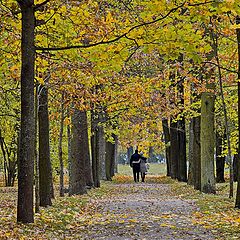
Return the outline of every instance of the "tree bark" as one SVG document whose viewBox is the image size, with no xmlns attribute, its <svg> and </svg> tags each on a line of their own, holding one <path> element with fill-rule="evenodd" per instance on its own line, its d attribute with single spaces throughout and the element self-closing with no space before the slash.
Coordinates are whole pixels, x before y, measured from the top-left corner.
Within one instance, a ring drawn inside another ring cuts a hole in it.
<svg viewBox="0 0 240 240">
<path fill-rule="evenodd" d="M 233 178 L 234 182 L 237 182 L 238 176 L 238 164 L 237 166 L 238 160 L 238 154 L 235 154 L 233 158 Z"/>
<path fill-rule="evenodd" d="M 170 176 L 171 170 L 170 157 L 171 159 L 170 152 L 171 154 L 170 139 L 170 134 L 168 122 L 168 119 L 162 119 L 163 132 L 164 136 L 165 148 L 165 152 L 167 167 L 167 176 Z"/>
<path fill-rule="evenodd" d="M 40 202 L 40 206 L 46 207 L 52 204 L 51 201 L 51 179 L 52 181 L 51 172 L 50 152 L 49 135 L 49 127 L 48 104 L 48 91 L 47 86 L 40 86 L 39 93 L 39 109 L 38 113 L 39 125 L 39 184 Z"/>
<path fill-rule="evenodd" d="M 99 168 L 100 174 L 100 178 L 103 180 L 107 180 L 106 173 L 106 143 L 104 131 L 103 126 L 98 126 L 99 146 L 99 154 L 98 159 L 99 157 L 100 170 Z"/>
<path fill-rule="evenodd" d="M 187 182 L 187 169 L 186 152 L 186 137 L 185 124 L 185 120 L 184 118 L 180 120 L 179 119 L 177 123 L 178 127 L 178 139 L 179 149 L 178 166 L 178 180 L 183 182 Z"/>
<path fill-rule="evenodd" d="M 62 145 L 63 137 L 64 119 L 64 93 L 62 93 L 61 104 L 61 110 L 60 108 L 61 115 L 60 122 L 59 139 L 58 152 L 60 168 L 59 191 L 60 197 L 63 197 L 64 195 L 64 172 L 63 155 Z"/>
<path fill-rule="evenodd" d="M 133 147 L 131 146 L 127 148 L 127 164 L 131 163 L 130 162 L 130 159 L 133 153 Z"/>
<path fill-rule="evenodd" d="M 114 164 L 114 173 L 118 173 L 118 146 L 119 144 L 118 137 L 116 134 L 114 138 L 115 144 L 115 150 L 114 157 L 115 155 Z"/>
<path fill-rule="evenodd" d="M 199 116 L 193 118 L 193 153 L 194 159 L 193 163 L 194 167 L 193 166 L 194 171 L 193 172 L 194 184 L 194 188 L 197 190 L 201 190 L 201 142 L 200 138 L 201 126 L 201 116 Z"/>
<path fill-rule="evenodd" d="M 39 160 L 38 143 L 38 109 L 39 103 L 38 90 L 39 86 L 37 83 L 35 90 L 35 130 L 36 134 L 35 143 L 35 178 L 34 177 L 35 183 L 35 211 L 37 214 L 40 210 L 40 203 L 39 186 Z"/>
<path fill-rule="evenodd" d="M 190 185 L 194 185 L 194 173 L 195 169 L 194 168 L 195 166 L 194 162 L 194 158 L 193 145 L 194 141 L 193 118 L 190 120 L 189 127 L 189 144 L 188 161 L 188 184 Z"/>
<path fill-rule="evenodd" d="M 71 184 L 72 180 L 70 179 L 72 179 L 71 172 L 72 171 L 71 168 L 72 170 L 71 163 L 71 141 L 72 137 L 71 134 L 71 130 L 70 125 L 67 125 L 67 134 L 68 150 L 68 178 L 69 176 L 68 190 L 68 192 L 70 188 L 71 190 Z M 67 115 L 69 119 L 70 116 L 69 115 L 69 110 Z"/>
<path fill-rule="evenodd" d="M 115 155 L 115 142 L 113 143 L 107 141 L 106 144 L 106 179 L 109 181 L 111 181 L 113 176 L 114 176 L 115 160 L 116 156 Z M 113 137 L 115 141 L 115 136 L 113 136 Z"/>
<path fill-rule="evenodd" d="M 218 134 L 220 133 L 216 133 L 216 181 L 217 183 L 221 183 L 225 182 L 224 175 L 225 158 L 224 156 L 221 156 L 222 153 L 223 137 Z"/>
<path fill-rule="evenodd" d="M 170 152 L 171 160 L 170 158 L 171 173 L 170 171 L 171 178 L 176 179 L 177 179 L 178 175 L 179 166 L 178 166 L 179 148 L 178 134 L 177 127 L 177 122 L 176 122 L 171 119 L 170 126 Z"/>
<path fill-rule="evenodd" d="M 215 143 L 214 138 L 215 140 L 214 129 L 214 101 L 215 97 L 213 93 L 208 92 L 210 93 L 204 92 L 206 93 L 202 93 L 201 100 L 201 191 L 205 193 L 216 193 L 215 181 L 214 172 L 214 149 Z"/>
<path fill-rule="evenodd" d="M 87 112 L 85 111 L 84 110 L 81 114 L 82 132 L 82 145 L 83 157 L 85 161 L 85 176 L 86 184 L 88 187 L 92 187 L 94 185 L 93 183 L 92 170 L 90 156 L 89 136 L 88 131 L 88 123 Z"/>
<path fill-rule="evenodd" d="M 93 178 L 94 186 L 96 187 L 100 187 L 100 176 L 99 169 L 100 165 L 99 156 L 99 130 L 97 126 L 95 128 L 94 126 L 93 132 L 91 138 L 91 142 L 92 160 L 92 168 Z"/>
<path fill-rule="evenodd" d="M 237 37 L 238 51 L 238 149 L 237 166 L 237 172 L 238 170 L 237 177 L 237 189 L 236 196 L 235 207 L 240 209 L 240 30 L 238 27 L 236 30 Z M 236 21 L 236 23 L 239 27 L 240 21 L 240 16 L 237 16 Z"/>
<path fill-rule="evenodd" d="M 71 188 L 69 190 L 69 195 L 79 194 L 83 194 L 86 193 L 86 188 L 85 167 L 85 160 L 83 154 L 83 152 L 87 149 L 83 149 L 84 144 L 83 137 L 83 112 L 77 109 L 75 109 L 72 118 L 72 132 L 71 153 L 71 180 L 70 178 L 71 184 L 70 183 Z"/>
<path fill-rule="evenodd" d="M 35 22 L 34 11 L 34 0 L 22 1 L 18 1 L 21 9 L 22 19 L 22 29 L 21 50 L 22 56 L 21 63 L 22 61 L 21 72 L 21 125 L 19 158 L 18 171 L 18 192 L 17 215 L 17 222 L 28 223 L 34 222 L 33 203 L 33 188 L 34 166 L 35 125 L 34 114 L 34 70 L 35 58 L 34 35 Z"/>
</svg>

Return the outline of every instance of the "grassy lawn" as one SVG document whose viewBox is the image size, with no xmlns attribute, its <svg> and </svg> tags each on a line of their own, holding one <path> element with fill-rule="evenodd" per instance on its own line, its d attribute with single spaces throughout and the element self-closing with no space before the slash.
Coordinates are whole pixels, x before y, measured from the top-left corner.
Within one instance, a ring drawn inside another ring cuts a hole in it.
<svg viewBox="0 0 240 240">
<path fill-rule="evenodd" d="M 158 163 L 150 163 L 149 165 L 150 167 L 147 174 L 150 175 L 166 175 L 167 168 L 166 164 Z M 118 173 L 124 175 L 132 176 L 132 169 L 129 165 L 125 165 L 119 164 L 118 167 Z"/>
</svg>

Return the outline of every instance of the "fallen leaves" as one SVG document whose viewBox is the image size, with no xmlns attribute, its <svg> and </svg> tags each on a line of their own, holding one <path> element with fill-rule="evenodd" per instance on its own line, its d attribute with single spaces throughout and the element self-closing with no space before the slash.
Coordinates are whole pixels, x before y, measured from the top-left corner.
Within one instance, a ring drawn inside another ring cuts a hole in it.
<svg viewBox="0 0 240 240">
<path fill-rule="evenodd" d="M 41 209 L 40 213 L 35 214 L 35 223 L 26 225 L 16 223 L 16 206 L 17 192 L 14 187 L 9 191 L 0 187 L 1 200 L 0 205 L 0 239 L 72 239 L 97 238 L 97 236 L 107 237 L 121 236 L 127 238 L 133 238 L 150 239 L 150 236 L 158 236 L 169 233 L 172 237 L 181 234 L 191 238 L 205 236 L 209 230 L 220 239 L 238 239 L 240 223 L 240 211 L 233 208 L 233 200 L 228 199 L 224 191 L 227 189 L 221 185 L 217 195 L 212 195 L 202 194 L 186 184 L 176 182 L 166 177 L 152 176 L 148 176 L 147 183 L 141 183 L 137 184 L 133 183 L 131 177 L 122 175 L 117 175 L 112 182 L 103 182 L 101 188 L 90 190 L 86 195 L 60 198 L 55 199 L 52 207 Z M 199 208 L 195 207 L 197 203 Z"/>
</svg>

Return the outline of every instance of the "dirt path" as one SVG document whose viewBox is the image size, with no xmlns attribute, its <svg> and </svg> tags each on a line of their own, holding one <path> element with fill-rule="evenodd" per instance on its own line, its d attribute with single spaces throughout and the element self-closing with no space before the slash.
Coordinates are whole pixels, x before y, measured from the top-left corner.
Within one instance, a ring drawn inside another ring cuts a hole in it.
<svg viewBox="0 0 240 240">
<path fill-rule="evenodd" d="M 81 239 L 106 239 L 110 240 L 145 239 L 186 239 L 190 240 L 195 239 L 216 239 L 211 232 L 198 225 L 194 225 L 191 219 L 191 213 L 198 211 L 198 210 L 194 202 L 180 199 L 171 192 L 169 184 L 142 184 L 120 184 L 112 186 L 112 195 L 107 199 L 101 199 L 93 203 L 94 209 L 91 219 L 91 223 L 86 227 L 79 237 Z M 75 233 L 76 236 L 80 233 Z"/>
</svg>

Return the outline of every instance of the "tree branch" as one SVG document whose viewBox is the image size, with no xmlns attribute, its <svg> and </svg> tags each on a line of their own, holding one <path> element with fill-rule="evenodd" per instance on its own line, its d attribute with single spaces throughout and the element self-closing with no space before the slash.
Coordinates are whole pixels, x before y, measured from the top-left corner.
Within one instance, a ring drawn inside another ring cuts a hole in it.
<svg viewBox="0 0 240 240">
<path fill-rule="evenodd" d="M 124 37 L 127 37 L 128 34 L 132 32 L 132 31 L 141 27 L 150 25 L 163 20 L 176 11 L 185 5 L 186 2 L 183 2 L 182 4 L 174 8 L 173 8 L 166 14 L 163 16 L 164 17 L 158 18 L 152 21 L 139 24 L 132 27 L 126 32 L 110 40 L 105 41 L 103 40 L 99 42 L 88 44 L 82 45 L 78 45 L 62 47 L 48 47 L 48 48 L 36 46 L 35 49 L 39 51 L 52 51 L 67 50 L 71 49 L 88 48 L 93 47 L 95 46 L 108 44 L 113 43 L 119 40 Z"/>
<path fill-rule="evenodd" d="M 37 11 L 38 10 L 49 2 L 50 2 L 50 0 L 46 0 L 41 3 L 37 4 L 34 6 L 34 10 Z"/>
<path fill-rule="evenodd" d="M 215 66 L 220 67 L 220 69 L 226 70 L 226 71 L 237 74 L 238 72 L 235 70 L 233 70 L 220 66 L 216 63 L 209 61 L 205 61 L 202 63 L 206 64 L 205 63 L 211 64 Z"/>
</svg>

